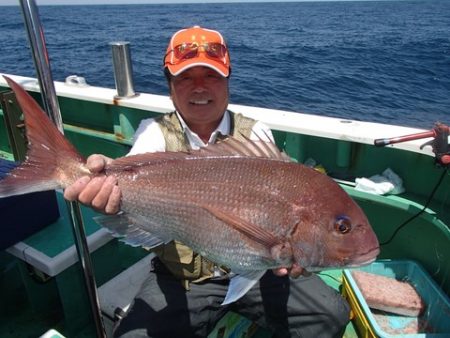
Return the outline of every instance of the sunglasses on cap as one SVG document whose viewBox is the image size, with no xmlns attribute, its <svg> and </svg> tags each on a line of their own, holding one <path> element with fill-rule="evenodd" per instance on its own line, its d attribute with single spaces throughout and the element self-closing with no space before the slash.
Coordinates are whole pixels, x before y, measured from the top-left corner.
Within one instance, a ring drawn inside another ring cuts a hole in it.
<svg viewBox="0 0 450 338">
<path fill-rule="evenodd" d="M 202 50 L 205 53 L 207 57 L 217 60 L 224 64 L 226 64 L 227 47 L 220 43 L 209 43 L 199 44 L 195 42 L 193 43 L 185 43 L 178 45 L 171 50 L 165 54 L 163 62 L 175 65 L 184 61 L 190 59 L 197 57 Z M 174 57 L 172 60 L 166 60 L 172 52 Z"/>
</svg>

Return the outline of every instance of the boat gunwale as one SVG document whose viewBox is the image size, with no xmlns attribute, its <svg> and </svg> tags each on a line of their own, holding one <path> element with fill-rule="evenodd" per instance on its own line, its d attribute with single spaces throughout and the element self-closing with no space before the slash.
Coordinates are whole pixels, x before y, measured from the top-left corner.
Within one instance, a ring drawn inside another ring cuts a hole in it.
<svg viewBox="0 0 450 338">
<path fill-rule="evenodd" d="M 230 103 L 229 109 L 265 123 L 270 128 L 275 130 L 313 136 L 322 137 L 357 143 L 374 145 L 374 139 L 397 137 L 427 131 L 423 129 L 364 121 L 350 120 L 346 119 L 273 109 L 242 105 Z M 175 110 L 169 96 L 142 93 L 129 99 L 116 99 L 116 89 L 92 86 L 76 86 L 55 80 L 55 86 L 58 97 L 62 97 L 124 107 L 158 113 L 165 113 Z M 431 146 L 421 148 L 423 144 L 431 140 L 430 138 L 393 144 L 388 147 L 414 152 L 434 157 Z M 27 91 L 39 92 L 39 87 L 37 79 L 33 78 L 0 73 L 0 87 L 9 87 L 2 75 L 7 75 L 24 87 Z"/>
</svg>

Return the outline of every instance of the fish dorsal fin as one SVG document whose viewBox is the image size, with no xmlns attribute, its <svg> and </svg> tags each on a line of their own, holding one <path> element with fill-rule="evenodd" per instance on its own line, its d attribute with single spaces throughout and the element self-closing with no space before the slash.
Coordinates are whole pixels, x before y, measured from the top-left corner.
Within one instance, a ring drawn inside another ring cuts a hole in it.
<svg viewBox="0 0 450 338">
<path fill-rule="evenodd" d="M 245 140 L 241 141 L 234 137 L 230 136 L 220 141 L 215 144 L 211 144 L 197 151 L 207 157 L 212 156 L 234 156 L 257 157 L 280 160 L 281 161 L 291 161 L 289 156 L 279 150 L 275 143 L 271 142 L 265 141 L 260 137 L 255 141 L 243 135 L 240 136 Z"/>
<path fill-rule="evenodd" d="M 259 243 L 265 246 L 269 250 L 273 247 L 280 243 L 279 239 L 271 233 L 261 228 L 235 216 L 224 212 L 216 208 L 208 206 L 200 206 L 209 212 L 217 218 L 230 225 L 235 229 L 239 231 L 254 241 Z"/>
<path fill-rule="evenodd" d="M 292 160 L 283 152 L 281 152 L 273 142 L 266 142 L 261 139 L 255 141 L 244 137 L 244 142 L 230 136 L 223 140 L 199 149 L 180 152 L 161 152 L 147 153 L 132 155 L 116 159 L 107 166 L 107 170 L 113 171 L 118 170 L 125 170 L 143 166 L 176 160 L 207 158 L 251 157 L 256 157 L 269 159 L 288 162 Z"/>
</svg>

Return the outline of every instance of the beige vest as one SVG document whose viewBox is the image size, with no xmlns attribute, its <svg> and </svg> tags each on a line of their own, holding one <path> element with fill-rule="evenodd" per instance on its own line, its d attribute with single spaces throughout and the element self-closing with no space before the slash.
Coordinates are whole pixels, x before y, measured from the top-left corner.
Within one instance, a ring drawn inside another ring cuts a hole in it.
<svg viewBox="0 0 450 338">
<path fill-rule="evenodd" d="M 178 241 L 173 241 L 165 245 L 161 245 L 153 250 L 165 265 L 176 277 L 180 279 L 185 287 L 189 289 L 189 282 L 199 282 L 213 276 L 216 269 L 226 272 L 226 268 L 218 267 L 213 263 L 196 253 L 187 246 Z M 160 127 L 164 136 L 166 144 L 166 151 L 186 151 L 190 149 L 189 142 L 180 122 L 175 112 L 163 115 L 156 120 Z M 241 114 L 230 112 L 231 124 L 230 135 L 243 141 L 244 137 L 249 137 L 256 122 L 255 120 L 245 117 Z"/>
</svg>

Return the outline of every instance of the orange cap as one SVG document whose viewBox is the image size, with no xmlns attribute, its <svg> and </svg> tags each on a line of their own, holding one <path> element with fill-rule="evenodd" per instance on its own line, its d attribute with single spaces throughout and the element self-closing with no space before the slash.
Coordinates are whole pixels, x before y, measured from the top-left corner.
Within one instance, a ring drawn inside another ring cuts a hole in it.
<svg viewBox="0 0 450 338">
<path fill-rule="evenodd" d="M 228 77 L 230 73 L 230 61 L 228 52 L 224 38 L 218 31 L 202 28 L 198 26 L 180 30 L 173 35 L 168 45 L 164 59 L 164 67 L 167 67 L 172 75 L 176 76 L 186 70 L 195 66 L 205 66 L 213 69 L 225 77 Z M 188 57 L 182 55 L 188 48 L 191 52 Z M 208 45 L 210 48 L 208 51 Z"/>
</svg>

